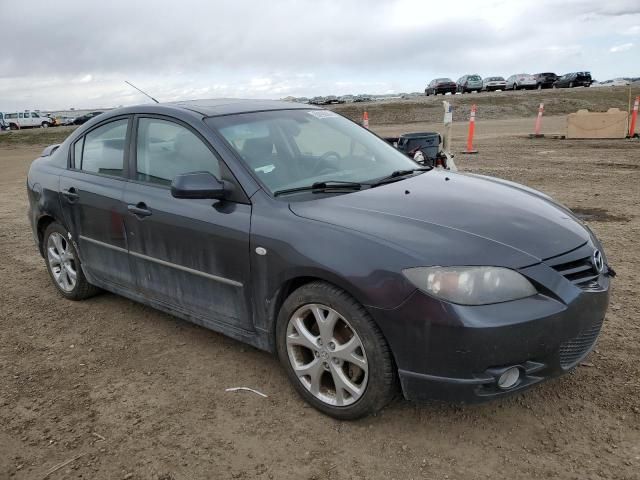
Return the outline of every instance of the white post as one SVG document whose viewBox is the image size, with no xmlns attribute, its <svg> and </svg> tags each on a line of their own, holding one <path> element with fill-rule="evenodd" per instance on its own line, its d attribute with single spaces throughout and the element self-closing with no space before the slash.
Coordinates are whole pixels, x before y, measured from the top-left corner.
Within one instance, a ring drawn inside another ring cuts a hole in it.
<svg viewBox="0 0 640 480">
<path fill-rule="evenodd" d="M 443 121 L 445 129 L 445 132 L 443 136 L 443 151 L 449 154 L 451 150 L 451 140 L 452 124 L 453 106 L 447 101 L 443 101 L 444 111 L 444 119 Z"/>
</svg>

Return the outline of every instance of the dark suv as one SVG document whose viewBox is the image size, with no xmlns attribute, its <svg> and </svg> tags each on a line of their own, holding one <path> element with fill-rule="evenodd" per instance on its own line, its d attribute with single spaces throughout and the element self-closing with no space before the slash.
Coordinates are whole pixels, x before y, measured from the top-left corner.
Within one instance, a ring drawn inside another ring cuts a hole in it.
<svg viewBox="0 0 640 480">
<path fill-rule="evenodd" d="M 548 73 L 538 73 L 534 75 L 536 82 L 537 89 L 549 88 L 553 87 L 554 82 L 560 78 L 554 73 L 546 72 Z"/>
<path fill-rule="evenodd" d="M 553 84 L 553 88 L 571 88 L 579 86 L 589 87 L 592 82 L 592 78 L 590 72 L 572 72 L 564 75 L 556 80 Z"/>
</svg>

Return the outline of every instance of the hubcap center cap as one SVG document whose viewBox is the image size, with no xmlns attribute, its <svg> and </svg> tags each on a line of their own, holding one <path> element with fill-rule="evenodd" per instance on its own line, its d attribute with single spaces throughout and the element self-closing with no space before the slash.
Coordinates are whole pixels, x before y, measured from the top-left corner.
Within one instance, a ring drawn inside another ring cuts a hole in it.
<svg viewBox="0 0 640 480">
<path fill-rule="evenodd" d="M 323 349 L 323 350 L 320 351 L 320 356 L 323 360 L 327 360 L 329 359 L 329 355 L 328 351 L 327 351 Z"/>
</svg>

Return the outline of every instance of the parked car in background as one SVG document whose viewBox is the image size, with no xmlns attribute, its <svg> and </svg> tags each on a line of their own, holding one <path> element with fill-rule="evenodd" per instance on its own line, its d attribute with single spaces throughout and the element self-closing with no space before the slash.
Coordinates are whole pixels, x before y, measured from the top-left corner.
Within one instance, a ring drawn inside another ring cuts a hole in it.
<svg viewBox="0 0 640 480">
<path fill-rule="evenodd" d="M 354 103 L 367 102 L 372 102 L 373 100 L 374 99 L 370 96 L 366 94 L 362 94 L 355 96 L 353 100 Z"/>
<path fill-rule="evenodd" d="M 500 76 L 493 77 L 487 77 L 483 79 L 482 90 L 487 91 L 493 91 L 502 90 L 502 91 L 506 89 L 506 82 L 504 78 Z"/>
<path fill-rule="evenodd" d="M 76 118 L 77 117 L 65 116 L 61 116 L 57 117 L 57 122 L 61 125 L 67 126 L 72 125 L 73 125 Z"/>
<path fill-rule="evenodd" d="M 536 80 L 534 76 L 529 74 L 522 73 L 510 76 L 506 81 L 506 88 L 514 90 L 523 89 L 532 89 L 536 88 Z"/>
<path fill-rule="evenodd" d="M 9 127 L 8 123 L 5 122 L 4 115 L 1 111 L 0 114 L 0 131 L 4 131 L 9 129 Z"/>
<path fill-rule="evenodd" d="M 556 80 L 553 85 L 553 88 L 572 88 L 580 86 L 589 87 L 592 83 L 592 78 L 590 72 L 572 72 L 564 75 Z"/>
<path fill-rule="evenodd" d="M 352 103 L 354 100 L 354 96 L 352 95 L 344 95 L 339 97 L 339 100 L 343 102 L 344 103 Z"/>
<path fill-rule="evenodd" d="M 319 96 L 315 96 L 317 97 L 314 97 L 309 100 L 309 104 L 316 105 L 324 105 L 325 103 L 325 97 Z"/>
<path fill-rule="evenodd" d="M 436 78 L 430 82 L 425 91 L 425 96 L 433 95 L 444 94 L 448 93 L 455 94 L 457 89 L 457 84 L 449 78 Z"/>
<path fill-rule="evenodd" d="M 476 74 L 472 74 L 470 75 L 465 75 L 459 78 L 457 82 L 456 81 L 457 86 L 456 91 L 463 94 L 470 92 L 480 92 L 483 86 L 482 78 Z"/>
<path fill-rule="evenodd" d="M 22 111 L 18 112 L 4 112 L 4 118 L 10 129 L 15 130 L 25 128 L 37 128 L 35 127 L 47 128 L 55 124 L 55 120 L 48 116 L 37 112 L 27 111 Z"/>
<path fill-rule="evenodd" d="M 534 75 L 536 82 L 536 87 L 539 89 L 552 88 L 554 83 L 559 77 L 554 73 L 549 72 L 545 73 L 538 73 Z"/>
<path fill-rule="evenodd" d="M 345 101 L 340 99 L 336 96 L 332 95 L 325 97 L 324 105 L 341 104 L 345 103 Z"/>
<path fill-rule="evenodd" d="M 84 115 L 75 118 L 73 124 L 77 125 L 81 125 L 85 123 L 95 117 L 103 113 L 102 111 L 93 111 L 95 112 L 90 112 Z"/>
<path fill-rule="evenodd" d="M 591 84 L 592 87 L 610 87 L 623 86 L 627 86 L 631 83 L 629 81 L 622 78 L 618 78 L 616 79 L 608 80 L 601 82 L 596 82 Z"/>
</svg>

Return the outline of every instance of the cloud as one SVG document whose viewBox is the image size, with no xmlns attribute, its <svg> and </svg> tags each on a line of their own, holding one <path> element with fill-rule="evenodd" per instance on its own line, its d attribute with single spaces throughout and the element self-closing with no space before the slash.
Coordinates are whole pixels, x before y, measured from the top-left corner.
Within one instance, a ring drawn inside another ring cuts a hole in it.
<svg viewBox="0 0 640 480">
<path fill-rule="evenodd" d="M 625 52 L 633 48 L 634 44 L 632 43 L 625 43 L 618 45 L 613 46 L 608 50 L 612 53 L 616 53 Z"/>
<path fill-rule="evenodd" d="M 598 79 L 634 74 L 632 52 L 620 49 L 614 57 L 606 46 L 624 42 L 619 35 L 636 35 L 640 24 L 640 5 L 637 0 L 584 0 L 517 2 L 502 0 L 459 0 L 452 4 L 436 4 L 422 0 L 326 0 L 318 1 L 280 0 L 268 3 L 262 0 L 207 1 L 183 0 L 112 0 L 105 2 L 32 0 L 27 2 L 3 2 L 0 25 L 4 38 L 19 39 L 8 44 L 0 56 L 0 108 L 42 108 L 107 106 L 147 101 L 123 82 L 129 80 L 163 100 L 212 96 L 276 97 L 280 96 L 411 91 L 421 91 L 431 78 L 446 76 L 455 78 L 466 73 L 507 76 L 515 72 L 555 71 L 561 73 L 590 69 Z"/>
</svg>

